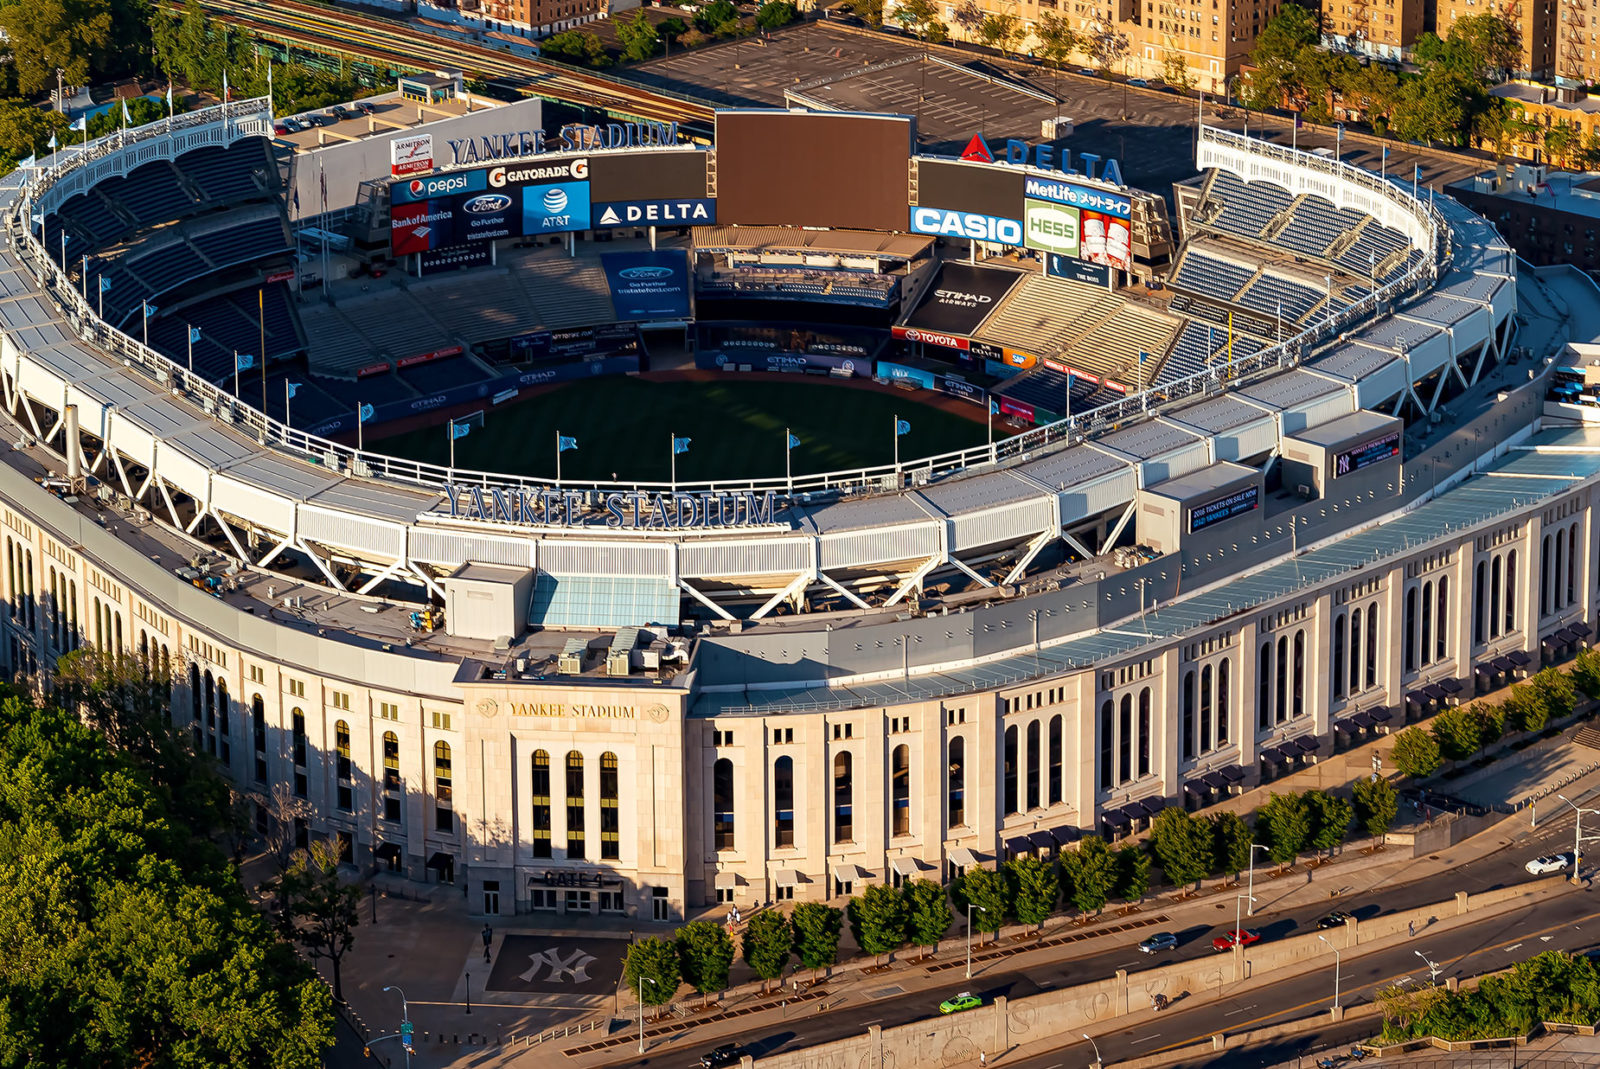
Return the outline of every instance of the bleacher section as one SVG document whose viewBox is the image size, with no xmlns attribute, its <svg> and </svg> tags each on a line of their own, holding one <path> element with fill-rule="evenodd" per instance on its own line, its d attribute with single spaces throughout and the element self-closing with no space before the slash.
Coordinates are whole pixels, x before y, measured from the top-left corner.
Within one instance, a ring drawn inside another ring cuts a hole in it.
<svg viewBox="0 0 1600 1069">
<path fill-rule="evenodd" d="M 191 326 L 199 328 L 202 336 L 193 345 L 195 371 L 213 381 L 231 382 L 234 351 L 258 355 L 262 331 L 257 315 L 255 290 L 209 298 L 188 306 L 159 314 L 150 324 L 150 344 L 177 363 L 185 364 L 189 354 L 188 331 Z M 294 355 L 304 347 L 296 327 L 287 284 L 271 283 L 262 288 L 261 305 L 264 313 L 268 362 Z"/>
<path fill-rule="evenodd" d="M 1297 323 L 1324 299 L 1325 292 L 1307 284 L 1269 273 L 1262 275 L 1234 299 L 1235 303 L 1276 318 L 1281 315 Z"/>
<path fill-rule="evenodd" d="M 303 305 L 300 310 L 300 320 L 305 332 L 313 368 L 331 373 L 350 373 L 379 361 L 379 355 L 334 306 L 318 302 Z"/>
<path fill-rule="evenodd" d="M 1030 371 L 1006 381 L 995 389 L 1000 396 L 1010 398 L 1057 418 L 1092 407 L 1096 403 L 1092 399 L 1099 391 L 1099 386 L 1076 378 L 1071 378 L 1071 400 L 1069 405 L 1067 399 L 1070 375 L 1041 365 Z"/>
<path fill-rule="evenodd" d="M 1256 267 L 1236 263 L 1191 245 L 1183 253 L 1169 281 L 1173 286 L 1212 297 L 1225 302 L 1231 301 L 1256 272 Z"/>
<path fill-rule="evenodd" d="M 1211 202 L 1216 205 L 1206 215 L 1207 225 L 1219 231 L 1257 240 L 1275 217 L 1292 203 L 1294 198 L 1289 192 L 1268 182 L 1246 183 L 1226 171 L 1215 171 L 1206 185 L 1201 203 Z"/>
<path fill-rule="evenodd" d="M 453 342 L 444 329 L 409 292 L 398 289 L 386 289 L 340 301 L 337 307 L 349 325 L 382 357 L 399 359 L 447 347 Z M 317 368 L 330 366 L 321 353 L 313 350 Z M 341 359 L 338 365 L 347 369 L 361 366 Z"/>
<path fill-rule="evenodd" d="M 1178 322 L 1130 303 L 1102 321 L 1072 345 L 1073 360 L 1094 369 L 1098 367 L 1137 381 L 1141 373 L 1153 375 L 1158 363 L 1165 354 L 1180 326 Z M 1143 369 L 1139 368 L 1141 352 L 1146 356 Z"/>
<path fill-rule="evenodd" d="M 517 265 L 512 277 L 517 280 L 544 327 L 554 329 L 614 322 L 616 318 L 605 273 L 598 262 L 554 256 L 527 260 Z"/>
<path fill-rule="evenodd" d="M 509 337 L 539 329 L 542 324 L 536 311 L 528 303 L 510 270 L 504 267 L 474 271 L 462 278 L 450 276 L 413 283 L 408 287 L 416 299 L 427 303 L 429 310 L 451 336 L 469 343 Z"/>
<path fill-rule="evenodd" d="M 1409 249 L 1409 243 L 1403 234 L 1379 224 L 1369 218 L 1357 233 L 1355 241 L 1335 258 L 1336 263 L 1361 277 L 1369 277 L 1374 270 L 1383 266 L 1388 259 Z"/>
<path fill-rule="evenodd" d="M 1332 244 L 1343 235 L 1357 227 L 1364 218 L 1359 213 L 1338 209 L 1322 198 L 1305 194 L 1297 199 L 1289 216 L 1277 230 L 1271 240 L 1276 244 L 1312 257 L 1324 258 Z"/>
<path fill-rule="evenodd" d="M 975 333 L 981 339 L 1043 357 L 1059 352 L 1070 340 L 1087 331 L 1123 304 L 1123 298 L 1096 286 L 1030 274 Z"/>
</svg>

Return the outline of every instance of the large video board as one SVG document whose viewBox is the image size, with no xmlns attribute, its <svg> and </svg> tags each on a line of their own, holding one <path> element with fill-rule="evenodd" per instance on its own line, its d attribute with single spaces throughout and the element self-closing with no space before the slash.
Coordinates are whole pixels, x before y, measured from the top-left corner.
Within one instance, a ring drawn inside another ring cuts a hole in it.
<svg viewBox="0 0 1600 1069">
<path fill-rule="evenodd" d="M 391 254 L 401 256 L 504 238 L 587 230 L 590 226 L 589 160 L 584 157 L 503 165 L 395 181 L 390 185 Z"/>
</svg>

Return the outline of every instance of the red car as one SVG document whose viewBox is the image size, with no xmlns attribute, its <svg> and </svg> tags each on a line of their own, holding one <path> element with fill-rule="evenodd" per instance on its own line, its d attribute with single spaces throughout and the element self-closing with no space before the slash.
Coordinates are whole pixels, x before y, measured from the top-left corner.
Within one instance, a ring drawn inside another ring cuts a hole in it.
<svg viewBox="0 0 1600 1069">
<path fill-rule="evenodd" d="M 1261 937 L 1257 931 L 1239 929 L 1228 932 L 1213 939 L 1213 950 L 1220 951 L 1230 950 L 1236 943 L 1247 947 L 1259 941 Z"/>
</svg>

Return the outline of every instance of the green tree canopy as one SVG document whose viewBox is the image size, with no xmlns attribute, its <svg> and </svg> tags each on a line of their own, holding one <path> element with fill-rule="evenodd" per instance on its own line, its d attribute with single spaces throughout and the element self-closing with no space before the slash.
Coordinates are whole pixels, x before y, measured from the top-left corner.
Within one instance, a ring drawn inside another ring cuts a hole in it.
<svg viewBox="0 0 1600 1069">
<path fill-rule="evenodd" d="M 1310 846 L 1319 851 L 1330 851 L 1338 847 L 1345 839 L 1353 816 L 1353 810 L 1350 801 L 1328 792 L 1317 790 L 1307 790 L 1303 796 L 1311 825 Z"/>
<path fill-rule="evenodd" d="M 277 888 L 284 901 L 290 932 L 314 959 L 324 958 L 329 961 L 333 977 L 333 995 L 336 1002 L 343 1002 L 341 969 L 343 956 L 353 947 L 359 919 L 361 887 L 340 879 L 337 847 L 327 841 L 320 841 L 309 850 L 298 850 L 288 870 L 277 880 Z"/>
<path fill-rule="evenodd" d="M 680 959 L 676 946 L 662 938 L 650 936 L 638 940 L 629 946 L 624 963 L 623 977 L 625 984 L 645 1005 L 654 1007 L 666 1004 L 673 999 L 681 982 Z"/>
<path fill-rule="evenodd" d="M 1151 862 L 1149 854 L 1138 846 L 1129 845 L 1116 852 L 1117 872 L 1114 894 L 1125 902 L 1141 902 L 1149 891 Z"/>
<path fill-rule="evenodd" d="M 1471 707 L 1444 708 L 1433 720 L 1431 731 L 1443 757 L 1450 760 L 1463 760 L 1478 751 L 1482 737 L 1482 726 L 1476 710 Z"/>
<path fill-rule="evenodd" d="M 588 30 L 569 29 L 555 34 L 540 42 L 540 55 L 576 64 L 594 67 L 604 67 L 610 65 L 610 60 L 598 35 Z"/>
<path fill-rule="evenodd" d="M 969 868 L 959 881 L 960 901 L 964 908 L 971 905 L 971 923 L 975 930 L 989 935 L 1000 931 L 1010 910 L 1010 901 L 1006 881 L 998 872 L 976 865 Z"/>
<path fill-rule="evenodd" d="M 1060 881 L 1054 862 L 1047 862 L 1032 854 L 1025 854 L 1006 862 L 1004 873 L 1013 916 L 1022 924 L 1041 926 L 1055 909 L 1060 898 Z"/>
<path fill-rule="evenodd" d="M 1293 793 L 1284 794 L 1272 793 L 1268 802 L 1258 810 L 1256 819 L 1257 835 L 1269 849 L 1269 857 L 1280 864 L 1291 863 L 1308 845 L 1313 828 L 1304 797 Z"/>
<path fill-rule="evenodd" d="M 906 882 L 902 888 L 906 906 L 909 940 L 918 946 L 935 947 L 948 931 L 953 922 L 953 914 L 944 888 L 934 881 L 920 878 Z"/>
<path fill-rule="evenodd" d="M 1432 735 L 1414 726 L 1405 730 L 1396 736 L 1391 755 L 1397 769 L 1401 774 L 1414 778 L 1426 777 L 1438 769 L 1441 763 L 1440 750 L 1437 742 Z"/>
<path fill-rule="evenodd" d="M 742 938 L 742 955 L 745 962 L 763 983 L 780 979 L 792 952 L 794 934 L 787 918 L 782 912 L 772 909 L 756 913 L 746 925 Z"/>
<path fill-rule="evenodd" d="M 0 6 L 0 26 L 9 40 L 10 59 L 15 68 L 18 92 L 28 96 L 57 88 L 56 68 L 62 69 L 65 86 L 89 85 L 95 72 L 106 70 L 115 49 L 111 0 L 28 0 Z"/>
<path fill-rule="evenodd" d="M 1398 812 L 1398 797 L 1393 785 L 1387 780 L 1380 777 L 1359 779 L 1353 786 L 1353 807 L 1355 819 L 1370 836 L 1379 837 L 1387 832 Z"/>
<path fill-rule="evenodd" d="M 904 899 L 899 891 L 886 885 L 877 884 L 868 887 L 862 894 L 852 898 L 846 908 L 853 938 L 861 949 L 875 958 L 892 953 L 907 941 L 907 919 Z"/>
<path fill-rule="evenodd" d="M 795 21 L 799 14 L 794 4 L 788 0 L 765 0 L 756 11 L 756 22 L 759 27 L 769 30 L 776 29 Z"/>
<path fill-rule="evenodd" d="M 1213 858 L 1222 872 L 1232 874 L 1235 878 L 1249 867 L 1251 863 L 1253 836 L 1248 824 L 1238 813 L 1228 811 L 1218 813 L 1211 818 L 1213 841 Z"/>
<path fill-rule="evenodd" d="M 723 990 L 727 987 L 734 951 L 732 939 L 722 925 L 707 919 L 686 923 L 676 931 L 675 941 L 682 978 L 699 993 L 704 995 Z"/>
<path fill-rule="evenodd" d="M 655 55 L 660 45 L 660 33 L 642 7 L 637 9 L 631 19 L 616 18 L 614 25 L 624 58 L 633 61 L 642 61 Z"/>
<path fill-rule="evenodd" d="M 1100 836 L 1090 835 L 1080 841 L 1076 850 L 1063 853 L 1060 862 L 1067 894 L 1074 907 L 1082 914 L 1097 912 L 1102 909 L 1116 886 L 1117 872 L 1116 859 Z"/>
<path fill-rule="evenodd" d="M 842 911 L 819 902 L 801 902 L 794 910 L 790 919 L 794 935 L 794 949 L 802 965 L 812 971 L 832 967 L 836 962 L 842 927 Z"/>
<path fill-rule="evenodd" d="M 1152 822 L 1150 843 L 1153 854 L 1160 864 L 1168 882 L 1179 888 L 1195 884 L 1211 873 L 1215 868 L 1213 831 L 1206 823 L 1181 809 L 1173 807 L 1162 810 Z"/>
</svg>

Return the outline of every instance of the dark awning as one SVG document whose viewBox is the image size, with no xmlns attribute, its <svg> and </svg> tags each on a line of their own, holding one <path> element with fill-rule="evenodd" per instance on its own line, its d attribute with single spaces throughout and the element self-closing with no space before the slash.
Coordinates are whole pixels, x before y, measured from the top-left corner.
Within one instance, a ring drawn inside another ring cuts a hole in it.
<svg viewBox="0 0 1600 1069">
<path fill-rule="evenodd" d="M 1270 761 L 1276 763 L 1280 763 L 1285 760 L 1285 756 L 1281 748 L 1277 747 L 1270 747 L 1261 751 L 1259 755 L 1260 759 Z"/>
<path fill-rule="evenodd" d="M 445 852 L 436 852 L 431 855 L 426 864 L 427 868 L 441 871 L 454 869 L 454 860 L 453 855 Z"/>
<path fill-rule="evenodd" d="M 1429 700 L 1426 694 L 1420 690 L 1414 690 L 1406 693 L 1405 700 L 1407 704 L 1420 707 L 1426 705 Z"/>
<path fill-rule="evenodd" d="M 1572 631 L 1579 640 L 1589 638 L 1592 633 L 1590 625 L 1583 621 L 1576 621 L 1571 627 Z"/>
<path fill-rule="evenodd" d="M 1438 681 L 1437 685 L 1450 695 L 1455 695 L 1460 693 L 1463 688 L 1461 682 L 1452 676 Z"/>
<path fill-rule="evenodd" d="M 1531 663 L 1532 659 L 1530 654 L 1523 650 L 1514 650 L 1507 655 L 1507 660 L 1516 667 L 1521 668 L 1526 667 Z"/>
<path fill-rule="evenodd" d="M 1050 850 L 1054 848 L 1056 843 L 1050 832 L 1042 830 L 1036 830 L 1028 834 L 1027 838 L 1033 848 L 1040 850 Z"/>
<path fill-rule="evenodd" d="M 1355 718 L 1350 718 L 1352 719 L 1335 721 L 1333 725 L 1333 729 L 1336 733 L 1347 735 L 1355 733 L 1359 729 L 1361 725 L 1355 722 Z"/>
<path fill-rule="evenodd" d="M 1365 715 L 1370 717 L 1374 722 L 1381 723 L 1385 723 L 1392 719 L 1392 714 L 1388 708 L 1379 706 L 1365 711 Z"/>
<path fill-rule="evenodd" d="M 1373 726 L 1375 721 L 1372 715 L 1366 711 L 1361 711 L 1354 714 L 1346 721 L 1341 722 L 1351 725 L 1356 728 L 1367 728 Z M 1337 730 L 1338 724 L 1335 725 Z"/>
<path fill-rule="evenodd" d="M 375 857 L 380 860 L 398 860 L 403 852 L 399 844 L 391 842 L 378 843 L 374 850 Z"/>
<path fill-rule="evenodd" d="M 1431 683 L 1422 688 L 1423 692 L 1430 701 L 1439 702 L 1445 701 L 1449 696 L 1447 692 L 1437 683 Z"/>
<path fill-rule="evenodd" d="M 1476 664 L 1473 669 L 1475 675 L 1484 676 L 1490 676 L 1501 670 L 1494 666 L 1493 662 Z"/>
<path fill-rule="evenodd" d="M 1101 813 L 1102 822 L 1114 828 L 1128 828 L 1131 822 L 1129 818 L 1121 808 Z"/>
<path fill-rule="evenodd" d="M 1130 801 L 1123 808 L 1123 813 L 1131 819 L 1142 819 L 1151 815 L 1152 811 L 1144 801 Z"/>
<path fill-rule="evenodd" d="M 1553 649 L 1568 644 L 1571 640 L 1570 636 L 1565 628 L 1564 628 L 1541 638 L 1541 646 L 1548 649 Z"/>
<path fill-rule="evenodd" d="M 1302 753 L 1312 753 L 1317 752 L 1320 748 L 1322 743 L 1320 738 L 1314 735 L 1302 736 L 1295 740 L 1297 746 Z"/>
<path fill-rule="evenodd" d="M 1005 844 L 1006 851 L 1014 856 L 1029 853 L 1032 849 L 1032 845 L 1026 837 L 1009 838 Z"/>
<path fill-rule="evenodd" d="M 1238 766 L 1226 766 L 1219 770 L 1219 774 L 1230 783 L 1236 784 L 1243 782 L 1246 777 L 1245 772 Z"/>
<path fill-rule="evenodd" d="M 1059 845 L 1067 845 L 1077 841 L 1080 836 L 1080 831 L 1076 826 L 1066 825 L 1051 829 L 1050 833 Z"/>
<path fill-rule="evenodd" d="M 1491 667 L 1494 671 L 1502 673 L 1510 672 L 1515 666 L 1514 662 L 1507 656 L 1498 656 L 1489 663 Z"/>
<path fill-rule="evenodd" d="M 1209 772 L 1202 777 L 1202 782 L 1209 788 L 1215 790 L 1226 790 L 1229 780 L 1225 770 Z"/>
<path fill-rule="evenodd" d="M 1203 783 L 1199 781 L 1190 781 L 1183 784 L 1183 789 L 1186 794 L 1196 798 L 1203 798 L 1210 793 L 1209 788 Z"/>
</svg>

